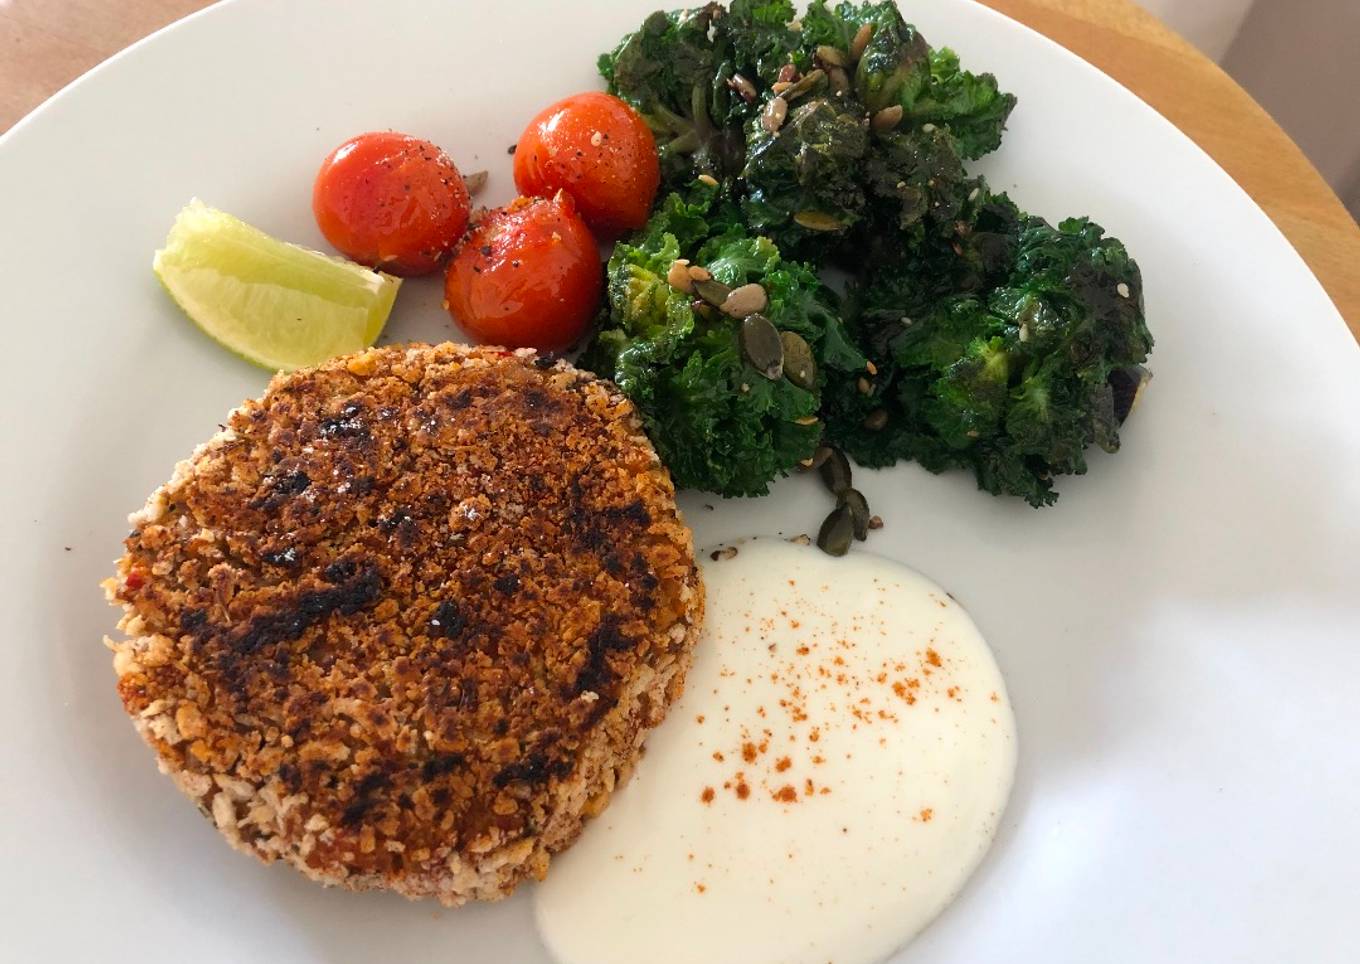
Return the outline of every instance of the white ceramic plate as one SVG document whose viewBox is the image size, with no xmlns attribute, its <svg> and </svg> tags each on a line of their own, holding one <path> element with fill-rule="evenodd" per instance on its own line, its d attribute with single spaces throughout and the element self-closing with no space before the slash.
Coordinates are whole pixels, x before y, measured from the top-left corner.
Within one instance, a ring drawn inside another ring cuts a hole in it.
<svg viewBox="0 0 1360 964">
<path fill-rule="evenodd" d="M 999 654 L 1018 716 L 1022 751 L 1015 792 L 995 849 L 955 905 L 900 957 L 903 961 L 1357 961 L 1360 951 L 1353 920 L 1360 882 L 1360 352 L 1320 287 L 1276 229 L 1220 169 L 1161 117 L 1095 70 L 1029 30 L 962 0 L 919 0 L 908 12 L 935 44 L 952 44 L 972 68 L 993 70 L 1020 98 L 1004 147 L 981 167 L 1025 207 L 1052 218 L 1088 212 L 1131 247 L 1144 271 L 1156 376 L 1116 458 L 1095 455 L 1089 476 L 1062 480 L 1060 504 L 1043 512 L 978 493 L 964 475 L 931 476 L 911 466 L 858 478 L 887 525 L 872 544 L 943 582 L 969 609 Z M 387 896 L 321 890 L 287 868 L 262 866 L 231 851 L 162 776 L 121 712 L 102 636 L 115 621 L 96 586 L 119 551 L 125 516 L 265 376 L 207 342 L 158 290 L 149 262 L 180 206 L 195 194 L 284 238 L 321 246 L 308 204 L 318 159 L 350 133 L 392 127 L 447 145 L 464 169 L 490 168 L 490 201 L 512 193 L 507 147 L 540 105 L 596 83 L 593 59 L 652 7 L 641 2 L 354 3 L 236 0 L 189 19 L 101 67 L 0 139 L 0 317 L 8 341 L 0 422 L 5 518 L 0 566 L 5 662 L 0 689 L 0 901 L 4 960 L 538 962 L 527 896 L 452 912 Z M 806 477 L 781 484 L 771 498 L 704 509 L 701 497 L 686 503 L 700 543 L 745 532 L 807 529 L 825 511 L 827 497 Z M 389 332 L 396 338 L 451 336 L 434 284 L 408 284 Z"/>
</svg>

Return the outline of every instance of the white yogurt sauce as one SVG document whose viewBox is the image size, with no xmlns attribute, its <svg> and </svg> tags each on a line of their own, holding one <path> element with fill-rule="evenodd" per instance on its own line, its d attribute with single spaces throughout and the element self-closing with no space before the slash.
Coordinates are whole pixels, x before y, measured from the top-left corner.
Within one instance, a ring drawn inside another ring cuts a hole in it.
<svg viewBox="0 0 1360 964">
<path fill-rule="evenodd" d="M 684 694 L 649 741 L 647 754 L 626 786 L 571 850 L 555 859 L 545 882 L 536 888 L 536 916 L 543 941 L 563 964 L 685 964 L 689 962 L 871 962 L 883 959 L 918 933 L 953 899 L 988 848 L 1008 797 L 1016 759 L 1015 723 L 998 666 L 973 622 L 943 589 L 908 568 L 859 550 L 841 559 L 775 538 L 739 542 L 735 556 L 703 559 L 709 611 Z"/>
</svg>

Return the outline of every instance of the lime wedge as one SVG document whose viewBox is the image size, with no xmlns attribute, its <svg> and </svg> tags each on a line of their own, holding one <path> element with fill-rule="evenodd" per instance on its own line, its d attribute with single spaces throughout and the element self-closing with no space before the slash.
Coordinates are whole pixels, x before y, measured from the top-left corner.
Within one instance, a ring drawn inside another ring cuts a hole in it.
<svg viewBox="0 0 1360 964">
<path fill-rule="evenodd" d="M 271 370 L 288 370 L 318 364 L 330 358 L 371 346 L 385 326 L 401 280 L 338 258 L 278 240 L 232 216 L 194 199 L 179 213 L 163 248 L 155 253 L 152 269 L 174 300 L 202 330 L 225 347 L 249 361 Z"/>
</svg>

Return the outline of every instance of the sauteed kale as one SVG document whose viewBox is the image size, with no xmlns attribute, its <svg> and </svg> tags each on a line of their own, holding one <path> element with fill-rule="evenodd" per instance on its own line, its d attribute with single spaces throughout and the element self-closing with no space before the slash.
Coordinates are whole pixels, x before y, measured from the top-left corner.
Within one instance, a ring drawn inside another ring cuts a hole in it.
<svg viewBox="0 0 1360 964">
<path fill-rule="evenodd" d="M 1016 100 L 989 73 L 972 74 L 948 48 L 932 48 L 892 3 L 812 3 L 800 19 L 787 0 L 733 2 L 651 15 L 598 63 L 611 91 L 634 106 L 654 131 L 664 184 L 651 224 L 619 245 L 609 263 L 609 300 L 584 363 L 613 378 L 638 405 L 678 484 L 730 495 L 755 494 L 829 442 L 871 467 L 911 458 L 930 470 L 972 469 L 981 488 L 1043 506 L 1055 501 L 1054 476 L 1085 472 L 1087 446 L 1118 449 L 1118 430 L 1144 380 L 1152 339 L 1144 322 L 1141 274 L 1122 244 L 1085 217 L 1052 224 L 1019 208 L 964 165 L 997 148 Z M 808 387 L 763 375 L 759 344 L 774 345 L 766 323 L 795 355 L 808 348 L 815 374 Z M 765 294 L 756 336 L 744 304 L 725 311 L 720 290 L 695 291 L 691 267 L 729 288 L 759 285 Z M 843 300 L 817 280 L 830 269 L 850 276 Z"/>
</svg>

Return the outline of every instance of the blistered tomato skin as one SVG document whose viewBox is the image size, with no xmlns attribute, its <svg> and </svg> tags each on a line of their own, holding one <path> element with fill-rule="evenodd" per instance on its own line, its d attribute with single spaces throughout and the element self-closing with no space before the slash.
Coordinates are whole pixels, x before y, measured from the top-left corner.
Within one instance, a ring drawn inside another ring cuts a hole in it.
<svg viewBox="0 0 1360 964">
<path fill-rule="evenodd" d="M 425 274 L 437 269 L 465 232 L 469 215 L 469 196 L 461 175 L 449 156 L 430 142 L 395 132 L 374 132 L 357 136 L 340 145 L 324 161 L 314 183 L 313 208 L 318 226 L 330 244 L 354 261 L 401 277 Z"/>
<path fill-rule="evenodd" d="M 644 225 L 661 181 L 655 141 L 646 124 L 633 108 L 616 97 L 599 92 L 588 92 L 571 96 L 546 108 L 532 120 L 517 143 L 514 160 L 515 185 L 523 195 L 547 197 L 562 189 L 572 195 L 583 219 L 601 237 L 611 238 Z"/>
<path fill-rule="evenodd" d="M 489 212 L 476 224 L 451 261 L 445 278 L 445 304 L 455 321 L 471 337 L 482 343 L 556 351 L 570 347 L 587 332 L 599 306 L 603 283 L 602 265 L 594 238 L 568 195 L 560 192 L 550 198 L 520 197 L 505 207 Z"/>
</svg>

